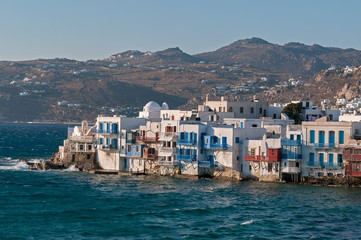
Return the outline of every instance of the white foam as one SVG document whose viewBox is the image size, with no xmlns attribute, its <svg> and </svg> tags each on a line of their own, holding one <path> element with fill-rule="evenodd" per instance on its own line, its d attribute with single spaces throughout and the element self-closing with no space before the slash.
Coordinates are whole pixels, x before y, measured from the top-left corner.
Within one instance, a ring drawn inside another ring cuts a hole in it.
<svg viewBox="0 0 361 240">
<path fill-rule="evenodd" d="M 22 161 L 17 161 L 17 164 L 7 165 L 0 166 L 0 170 L 9 170 L 20 171 L 24 171 L 29 169 L 29 167 L 27 163 Z"/>
<path fill-rule="evenodd" d="M 71 172 L 75 171 L 79 171 L 78 167 L 77 169 L 75 165 L 71 165 L 69 168 L 62 170 L 65 171 L 71 171 Z"/>
<path fill-rule="evenodd" d="M 246 221 L 241 223 L 241 225 L 248 225 L 253 223 L 254 222 L 253 218 L 252 220 Z"/>
</svg>

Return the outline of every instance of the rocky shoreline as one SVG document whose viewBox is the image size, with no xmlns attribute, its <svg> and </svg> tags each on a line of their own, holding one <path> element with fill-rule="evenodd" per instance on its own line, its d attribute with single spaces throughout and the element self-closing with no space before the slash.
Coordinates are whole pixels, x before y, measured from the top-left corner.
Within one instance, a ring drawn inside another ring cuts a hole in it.
<svg viewBox="0 0 361 240">
<path fill-rule="evenodd" d="M 101 169 L 95 162 L 94 160 L 88 160 L 86 159 L 74 161 L 68 161 L 60 160 L 57 153 L 48 161 L 43 161 L 36 163 L 31 162 L 27 160 L 20 160 L 27 163 L 29 167 L 29 170 L 64 170 L 69 168 L 73 166 L 81 171 L 83 171 L 95 174 L 114 174 L 116 171 L 109 171 Z M 348 176 L 343 177 L 322 177 L 318 178 L 312 177 L 302 177 L 300 182 L 296 182 L 295 184 L 302 185 L 325 186 L 344 187 L 361 187 L 361 179 Z M 208 178 L 219 180 L 219 179 L 224 180 L 244 181 L 255 180 L 253 179 L 245 179 L 240 176 L 234 177 L 226 174 L 224 178 L 216 174 L 214 177 L 209 176 Z M 151 175 L 163 175 L 156 172 L 143 172 L 140 174 Z M 175 177 L 187 179 L 187 175 L 174 174 Z M 199 179 L 193 176 L 188 179 Z M 132 176 L 132 173 L 127 174 Z M 119 175 L 123 175 L 120 172 Z M 137 175 L 141 173 L 135 173 Z"/>
</svg>

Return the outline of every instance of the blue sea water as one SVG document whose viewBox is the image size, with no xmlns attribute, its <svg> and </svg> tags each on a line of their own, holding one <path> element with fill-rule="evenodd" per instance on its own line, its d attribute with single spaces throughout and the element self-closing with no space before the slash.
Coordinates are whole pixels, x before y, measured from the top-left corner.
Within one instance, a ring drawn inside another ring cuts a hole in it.
<svg viewBox="0 0 361 240">
<path fill-rule="evenodd" d="M 242 182 L 232 182 L 204 179 L 195 181 L 153 176 L 112 176 L 96 175 L 75 171 L 28 171 L 23 163 L 18 161 L 19 157 L 36 160 L 49 158 L 66 136 L 67 126 L 57 125 L 0 124 L 0 239 L 361 239 L 361 189 L 355 188 L 306 186 L 280 183 Z"/>
</svg>

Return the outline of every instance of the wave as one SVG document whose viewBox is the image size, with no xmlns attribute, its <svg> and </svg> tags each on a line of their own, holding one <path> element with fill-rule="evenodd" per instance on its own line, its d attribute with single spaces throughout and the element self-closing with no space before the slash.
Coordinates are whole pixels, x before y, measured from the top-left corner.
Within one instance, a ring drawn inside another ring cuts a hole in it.
<svg viewBox="0 0 361 240">
<path fill-rule="evenodd" d="M 29 167 L 27 163 L 23 161 L 19 161 L 18 159 L 17 164 L 10 164 L 4 165 L 0 165 L 0 170 L 7 170 L 22 171 L 29 170 Z"/>
<path fill-rule="evenodd" d="M 254 222 L 253 218 L 252 220 L 246 221 L 241 223 L 241 225 L 248 225 L 253 223 Z"/>
<path fill-rule="evenodd" d="M 62 170 L 65 171 L 71 171 L 69 172 L 79 171 L 78 167 L 77 169 L 75 165 L 71 165 L 69 168 Z"/>
</svg>

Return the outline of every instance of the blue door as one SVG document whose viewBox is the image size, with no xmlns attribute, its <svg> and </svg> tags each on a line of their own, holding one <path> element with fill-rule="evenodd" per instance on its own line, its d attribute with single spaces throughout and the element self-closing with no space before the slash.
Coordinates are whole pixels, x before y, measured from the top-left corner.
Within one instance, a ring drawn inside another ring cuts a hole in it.
<svg viewBox="0 0 361 240">
<path fill-rule="evenodd" d="M 329 162 L 329 167 L 333 167 L 334 165 L 333 166 L 334 155 L 333 154 L 329 154 L 329 160 L 328 158 Z"/>
<path fill-rule="evenodd" d="M 321 167 L 324 167 L 324 153 L 319 153 L 319 162 Z"/>
<path fill-rule="evenodd" d="M 314 166 L 314 153 L 309 153 L 309 166 Z"/>
<path fill-rule="evenodd" d="M 222 137 L 222 145 L 223 147 L 227 147 L 227 137 Z"/>
</svg>

